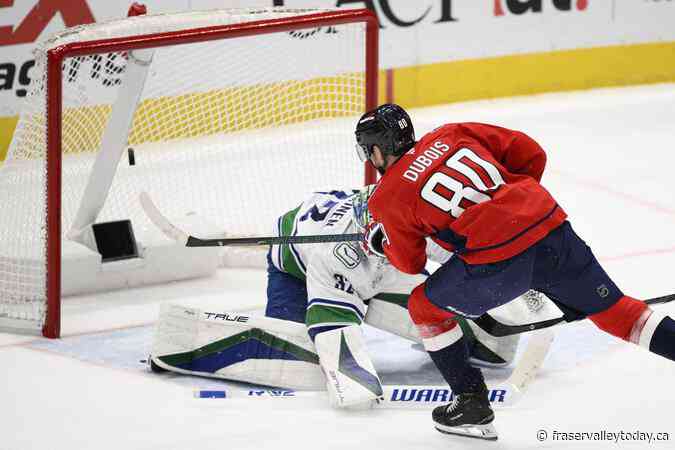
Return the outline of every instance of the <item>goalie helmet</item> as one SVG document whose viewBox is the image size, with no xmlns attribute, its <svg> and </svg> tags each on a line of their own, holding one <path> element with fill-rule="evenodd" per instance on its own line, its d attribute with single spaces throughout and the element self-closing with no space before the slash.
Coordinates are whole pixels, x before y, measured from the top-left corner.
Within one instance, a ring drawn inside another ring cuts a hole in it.
<svg viewBox="0 0 675 450">
<path fill-rule="evenodd" d="M 376 188 L 375 184 L 365 186 L 356 194 L 352 204 L 355 223 L 360 232 L 363 232 L 367 227 L 371 220 L 371 216 L 368 209 L 368 200 Z"/>
<path fill-rule="evenodd" d="M 371 158 L 374 144 L 386 155 L 400 156 L 412 148 L 415 144 L 414 129 L 410 118 L 404 109 L 395 104 L 384 104 L 364 114 L 358 122 L 355 133 L 357 142 L 357 152 L 362 163 Z"/>
<path fill-rule="evenodd" d="M 355 224 L 359 232 L 364 234 L 363 239 L 360 243 L 361 248 L 366 256 L 376 256 L 379 258 L 385 258 L 384 250 L 383 246 L 387 239 L 383 226 L 374 222 L 368 208 L 368 201 L 374 192 L 377 186 L 375 183 L 364 187 L 357 193 L 352 201 L 352 206 Z"/>
</svg>

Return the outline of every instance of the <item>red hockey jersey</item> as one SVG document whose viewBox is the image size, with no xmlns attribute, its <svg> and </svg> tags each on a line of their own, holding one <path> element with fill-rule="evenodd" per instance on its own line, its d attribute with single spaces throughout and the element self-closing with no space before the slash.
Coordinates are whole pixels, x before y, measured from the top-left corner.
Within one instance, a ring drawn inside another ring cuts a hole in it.
<svg viewBox="0 0 675 450">
<path fill-rule="evenodd" d="M 546 189 L 539 184 L 546 162 L 546 156 L 542 148 L 531 138 L 523 133 L 495 126 L 477 123 L 456 123 L 445 125 L 424 136 L 418 143 L 387 170 L 369 201 L 369 208 L 374 220 L 384 225 L 386 240 L 384 247 L 386 256 L 399 270 L 409 273 L 420 273 L 426 264 L 425 237 L 431 237 L 442 246 L 453 251 L 470 264 L 492 263 L 517 255 L 544 237 L 566 219 L 566 215 Z"/>
</svg>

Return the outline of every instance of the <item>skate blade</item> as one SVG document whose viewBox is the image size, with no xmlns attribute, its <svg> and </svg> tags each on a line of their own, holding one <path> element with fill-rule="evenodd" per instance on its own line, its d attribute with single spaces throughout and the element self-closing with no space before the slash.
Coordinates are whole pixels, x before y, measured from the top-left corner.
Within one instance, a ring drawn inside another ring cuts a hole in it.
<svg viewBox="0 0 675 450">
<path fill-rule="evenodd" d="M 439 424 L 435 424 L 435 428 L 440 432 L 446 434 L 472 438 L 495 441 L 498 439 L 498 435 L 493 424 L 479 425 L 468 425 L 456 427 L 450 427 Z"/>
</svg>

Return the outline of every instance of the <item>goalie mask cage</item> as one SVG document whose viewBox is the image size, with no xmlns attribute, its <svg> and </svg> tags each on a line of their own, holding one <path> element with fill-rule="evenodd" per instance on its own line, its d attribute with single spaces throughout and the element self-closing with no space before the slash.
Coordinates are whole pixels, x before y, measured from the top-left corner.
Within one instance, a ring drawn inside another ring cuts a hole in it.
<svg viewBox="0 0 675 450">
<path fill-rule="evenodd" d="M 50 38 L 37 48 L 33 78 L 5 164 L 0 167 L 0 301 L 0 327 L 59 337 L 62 283 L 78 285 L 86 277 L 76 270 L 62 278 L 62 261 L 71 258 L 80 271 L 93 264 L 103 266 L 92 232 L 93 224 L 129 220 L 140 243 L 139 260 L 150 258 L 152 242 L 171 246 L 143 214 L 137 197 L 146 190 L 167 216 L 199 226 L 197 232 L 238 236 L 268 235 L 278 215 L 293 208 L 311 191 L 357 187 L 375 180 L 374 173 L 360 164 L 354 153 L 353 127 L 361 113 L 376 106 L 378 26 L 375 16 L 367 10 L 294 10 L 275 8 L 248 10 L 223 10 L 142 16 L 70 28 Z"/>
</svg>

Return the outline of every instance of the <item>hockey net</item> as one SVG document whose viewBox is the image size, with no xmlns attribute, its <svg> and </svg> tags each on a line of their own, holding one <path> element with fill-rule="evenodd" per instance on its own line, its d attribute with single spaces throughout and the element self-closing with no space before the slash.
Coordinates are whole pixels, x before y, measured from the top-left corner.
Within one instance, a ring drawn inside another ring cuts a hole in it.
<svg viewBox="0 0 675 450">
<path fill-rule="evenodd" d="M 0 326 L 33 330 L 55 338 L 59 333 L 61 286 L 61 255 L 66 245 L 91 247 L 91 224 L 130 219 L 138 239 L 149 243 L 157 232 L 139 207 L 138 193 L 148 191 L 166 215 L 175 218 L 198 218 L 202 233 L 228 233 L 233 236 L 269 235 L 279 214 L 294 207 L 309 191 L 356 187 L 364 183 L 364 169 L 353 153 L 353 126 L 358 115 L 376 103 L 377 25 L 373 15 L 363 10 L 339 11 L 271 9 L 210 11 L 136 17 L 72 28 L 52 37 L 37 48 L 33 79 L 6 162 L 0 169 L 0 200 L 5 212 L 0 219 Z"/>
</svg>

